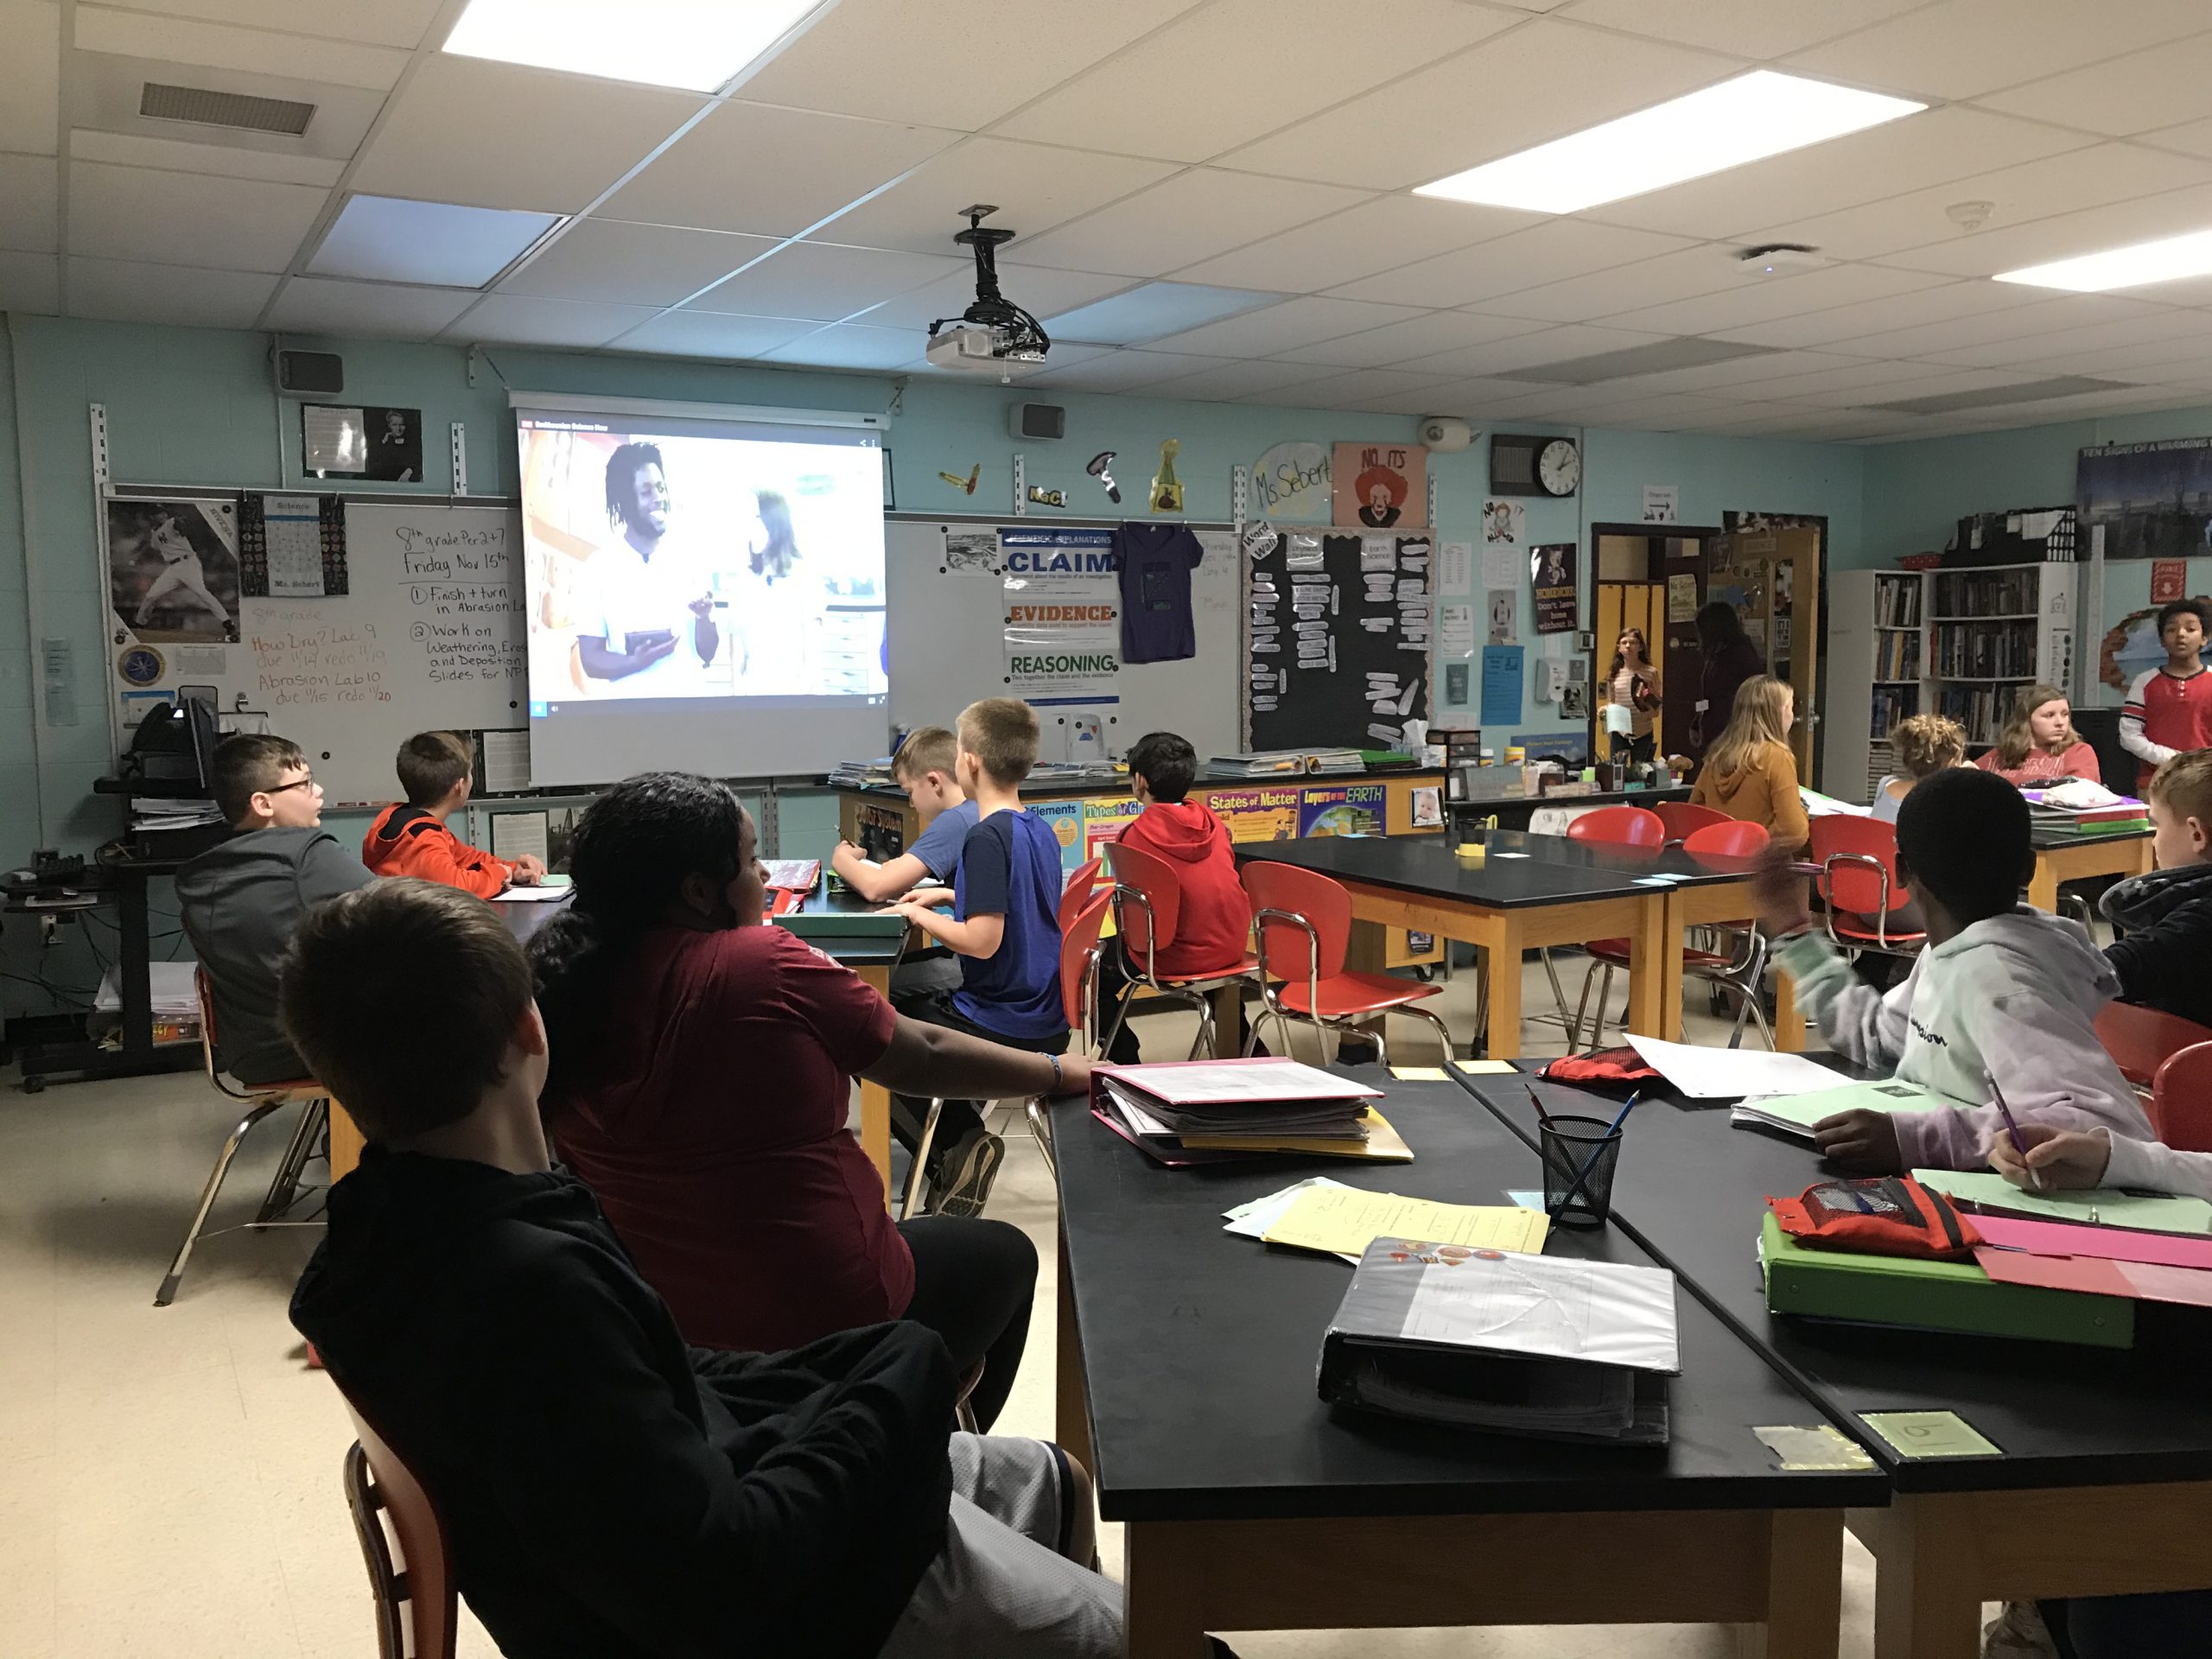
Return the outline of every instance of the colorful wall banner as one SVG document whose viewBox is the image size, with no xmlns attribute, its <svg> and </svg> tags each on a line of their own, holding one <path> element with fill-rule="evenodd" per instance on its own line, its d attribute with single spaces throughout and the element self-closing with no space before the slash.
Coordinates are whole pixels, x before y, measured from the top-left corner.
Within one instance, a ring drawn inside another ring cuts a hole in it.
<svg viewBox="0 0 2212 1659">
<path fill-rule="evenodd" d="M 1134 798 L 1123 798 L 1088 799 L 1081 803 L 1083 827 L 1083 861 L 1100 855 L 1103 848 L 1116 840 L 1142 810 L 1141 806 Z"/>
<path fill-rule="evenodd" d="M 1084 861 L 1082 803 L 1077 800 L 1025 803 L 1025 808 L 1053 832 L 1060 850 L 1060 859 L 1064 879 L 1076 870 Z"/>
<path fill-rule="evenodd" d="M 1573 542 L 1540 544 L 1530 550 L 1529 557 L 1535 629 L 1540 634 L 1576 631 L 1577 627 L 1577 546 Z"/>
<path fill-rule="evenodd" d="M 1307 786 L 1303 790 L 1299 811 L 1300 834 L 1307 836 L 1378 836 L 1384 833 L 1386 785 L 1377 782 L 1323 786 Z"/>
<path fill-rule="evenodd" d="M 1223 822 L 1233 843 L 1293 840 L 1299 836 L 1302 789 L 1295 785 L 1224 788 L 1203 791 L 1198 798 Z"/>
<path fill-rule="evenodd" d="M 1120 604 L 1114 531 L 1098 529 L 1008 529 L 999 531 L 1003 596 L 1005 675 L 1007 694 L 1036 704 L 1116 703 L 1120 655 Z"/>
</svg>

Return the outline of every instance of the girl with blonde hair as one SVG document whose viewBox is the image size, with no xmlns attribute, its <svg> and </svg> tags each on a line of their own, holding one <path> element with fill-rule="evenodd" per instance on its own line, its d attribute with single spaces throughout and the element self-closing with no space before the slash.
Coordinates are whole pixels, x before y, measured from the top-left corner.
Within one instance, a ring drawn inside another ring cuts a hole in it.
<svg viewBox="0 0 2212 1659">
<path fill-rule="evenodd" d="M 1762 823 L 1777 851 L 1794 851 L 1808 843 L 1810 829 L 1799 792 L 1795 760 L 1785 741 L 1795 719 L 1794 692 L 1787 683 L 1766 675 L 1746 680 L 1737 690 L 1729 725 L 1707 751 L 1692 792 L 1692 804 L 1713 809 L 1737 819 Z"/>
<path fill-rule="evenodd" d="M 1967 764 L 1965 730 L 1955 721 L 1941 715 L 1923 714 L 1904 718 L 1892 728 L 1889 739 L 1892 757 L 1900 770 L 1884 778 L 1872 799 L 1871 816 L 1879 821 L 1895 823 L 1903 800 L 1919 781 L 1939 772 Z"/>
</svg>

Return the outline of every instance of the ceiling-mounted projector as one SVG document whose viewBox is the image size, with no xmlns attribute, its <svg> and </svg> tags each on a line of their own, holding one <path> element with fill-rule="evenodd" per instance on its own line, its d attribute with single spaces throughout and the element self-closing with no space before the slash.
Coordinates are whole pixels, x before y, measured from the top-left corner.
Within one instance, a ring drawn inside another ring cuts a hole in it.
<svg viewBox="0 0 2212 1659">
<path fill-rule="evenodd" d="M 970 224 L 953 239 L 972 250 L 976 272 L 976 296 L 959 317 L 937 320 L 930 327 L 925 359 L 933 367 L 958 372 L 994 373 L 1007 379 L 1014 370 L 1043 364 L 1052 342 L 1033 315 L 1002 296 L 995 270 L 995 247 L 1014 239 L 1014 231 L 982 227 L 982 219 L 998 210 L 994 205 L 976 205 L 962 211 Z"/>
</svg>

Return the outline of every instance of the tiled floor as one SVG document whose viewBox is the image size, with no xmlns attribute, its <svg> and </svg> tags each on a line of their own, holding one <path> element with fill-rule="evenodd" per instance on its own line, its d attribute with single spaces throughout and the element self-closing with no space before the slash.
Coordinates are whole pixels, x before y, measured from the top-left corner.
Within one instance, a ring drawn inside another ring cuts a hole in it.
<svg viewBox="0 0 2212 1659">
<path fill-rule="evenodd" d="M 376 1650 L 360 1560 L 339 1486 L 340 1459 L 352 1436 L 334 1389 L 304 1359 L 283 1313 L 291 1285 L 318 1233 L 232 1233 L 203 1244 L 172 1307 L 154 1309 L 151 1296 L 230 1119 L 230 1110 L 194 1073 L 163 1078 L 56 1086 L 36 1096 L 0 1089 L 0 1655 L 9 1659 L 370 1659 Z M 1236 1639 L 1246 1659 L 1441 1659 L 1444 1655 L 1656 1659 L 1734 1652 L 1719 1628 L 1556 1629 L 1254 1635 Z M 1027 1227 L 1045 1258 L 1028 1357 L 1001 1428 L 1048 1433 L 1052 1420 L 1053 1194 L 1040 1159 L 1025 1135 L 1014 1134 L 991 1212 Z M 250 1215 L 285 1139 L 281 1119 L 271 1119 L 239 1160 L 216 1225 Z M 1847 1659 L 1870 1652 L 1871 1572 L 1864 1554 L 1847 1547 L 1843 1645 Z M 1185 1018 L 1165 1014 L 1141 1022 L 1149 1052 L 1179 1056 L 1190 1036 Z M 1455 1032 L 1470 1029 L 1475 976 L 1463 970 L 1440 1001 Z M 1558 1052 L 1559 1031 L 1530 1020 L 1522 1052 Z M 1525 995 L 1531 1014 L 1552 1007 L 1541 970 L 1530 966 Z M 476 1659 L 497 1650 L 472 1623 L 460 1649 Z M 1425 1040 L 1408 1027 L 1401 1063 L 1430 1060 Z M 1108 1569 L 1119 1571 L 1119 1529 L 1105 1529 Z M 1715 1034 L 1693 995 L 1692 1037 Z"/>
</svg>

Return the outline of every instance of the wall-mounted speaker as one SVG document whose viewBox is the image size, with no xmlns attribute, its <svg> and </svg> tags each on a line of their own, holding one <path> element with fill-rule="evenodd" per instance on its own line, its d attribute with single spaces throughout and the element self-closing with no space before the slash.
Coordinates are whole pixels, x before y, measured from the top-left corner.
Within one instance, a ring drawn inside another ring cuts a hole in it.
<svg viewBox="0 0 2212 1659">
<path fill-rule="evenodd" d="M 1066 411 L 1065 407 L 1041 404 L 1022 403 L 1009 407 L 1008 423 L 1010 435 L 1017 440 L 1058 441 L 1065 437 Z"/>
<path fill-rule="evenodd" d="M 343 392 L 344 385 L 342 358 L 335 353 L 302 351 L 278 348 L 274 353 L 276 389 L 280 394 L 289 396 L 334 396 Z"/>
</svg>

